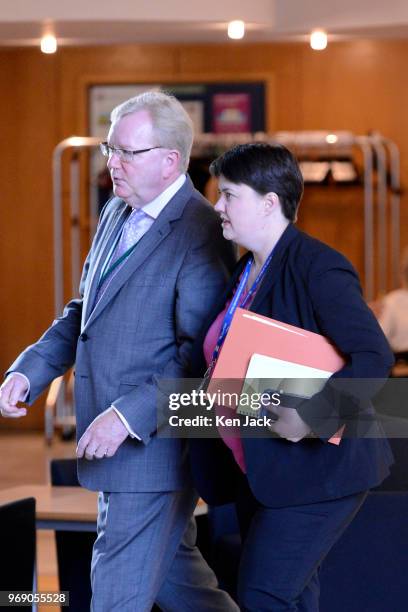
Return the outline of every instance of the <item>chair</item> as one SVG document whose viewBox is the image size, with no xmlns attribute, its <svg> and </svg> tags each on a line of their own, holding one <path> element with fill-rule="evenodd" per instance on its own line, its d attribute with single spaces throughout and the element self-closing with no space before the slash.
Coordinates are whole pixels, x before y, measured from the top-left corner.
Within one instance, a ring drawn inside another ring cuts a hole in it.
<svg viewBox="0 0 408 612">
<path fill-rule="evenodd" d="M 320 575 L 321 590 L 320 607 L 321 612 L 401 612 L 408 609 L 408 595 L 406 573 L 408 542 L 408 492 L 382 492 L 371 492 L 358 514 L 332 549 L 322 565 Z"/>
<path fill-rule="evenodd" d="M 55 531 L 58 566 L 59 585 L 60 591 L 69 591 L 70 597 L 68 610 L 75 612 L 89 612 L 91 597 L 91 588 L 90 575 L 92 550 L 96 537 L 96 533 L 67 531 Z M 51 461 L 51 485 L 56 486 L 80 486 L 77 475 L 76 459 L 57 459 Z"/>
<path fill-rule="evenodd" d="M 0 591 L 32 591 L 34 578 L 36 554 L 36 531 L 35 498 L 27 498 L 0 506 L 0 538 L 3 561 L 0 573 Z M 16 609 L 27 610 L 25 606 Z"/>
</svg>

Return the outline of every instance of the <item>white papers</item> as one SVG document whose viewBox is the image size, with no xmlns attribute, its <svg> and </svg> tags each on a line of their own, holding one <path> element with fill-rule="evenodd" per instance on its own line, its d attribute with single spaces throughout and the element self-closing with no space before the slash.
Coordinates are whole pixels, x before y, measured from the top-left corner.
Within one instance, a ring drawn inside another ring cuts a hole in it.
<svg viewBox="0 0 408 612">
<path fill-rule="evenodd" d="M 247 372 L 246 378 L 281 378 L 300 378 L 304 379 L 311 378 L 321 378 L 326 379 L 333 374 L 328 371 L 279 359 L 272 357 L 255 353 L 251 358 Z"/>
<path fill-rule="evenodd" d="M 258 399 L 266 391 L 275 393 L 284 396 L 282 404 L 292 408 L 291 402 L 307 399 L 322 389 L 327 379 L 331 376 L 332 372 L 256 353 L 251 357 L 242 391 L 241 398 L 237 411 L 240 414 L 251 416 L 257 412 L 253 407 L 255 403 L 250 400 Z M 288 396 L 290 396 L 291 401 L 288 405 Z"/>
</svg>

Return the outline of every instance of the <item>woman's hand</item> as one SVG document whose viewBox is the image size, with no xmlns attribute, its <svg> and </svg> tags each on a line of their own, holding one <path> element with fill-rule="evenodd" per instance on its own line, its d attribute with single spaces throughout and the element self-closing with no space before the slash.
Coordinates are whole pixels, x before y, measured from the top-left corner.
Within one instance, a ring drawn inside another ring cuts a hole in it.
<svg viewBox="0 0 408 612">
<path fill-rule="evenodd" d="M 271 410 L 278 418 L 276 422 L 268 428 L 281 437 L 293 442 L 298 442 L 311 433 L 311 428 L 303 421 L 295 409 L 286 407 L 280 405 L 272 407 Z"/>
</svg>

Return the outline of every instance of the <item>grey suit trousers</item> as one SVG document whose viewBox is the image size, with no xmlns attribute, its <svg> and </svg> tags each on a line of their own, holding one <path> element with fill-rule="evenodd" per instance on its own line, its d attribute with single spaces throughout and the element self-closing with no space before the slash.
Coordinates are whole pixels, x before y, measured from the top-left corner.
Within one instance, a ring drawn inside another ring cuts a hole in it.
<svg viewBox="0 0 408 612">
<path fill-rule="evenodd" d="M 155 600 L 164 612 L 238 612 L 238 608 L 229 595 L 218 589 L 216 577 L 203 559 L 195 544 L 196 528 L 192 515 L 197 499 L 195 492 L 189 487 L 181 491 L 150 493 L 99 493 L 98 535 L 94 548 L 91 574 L 93 594 L 91 612 L 150 612 Z"/>
</svg>

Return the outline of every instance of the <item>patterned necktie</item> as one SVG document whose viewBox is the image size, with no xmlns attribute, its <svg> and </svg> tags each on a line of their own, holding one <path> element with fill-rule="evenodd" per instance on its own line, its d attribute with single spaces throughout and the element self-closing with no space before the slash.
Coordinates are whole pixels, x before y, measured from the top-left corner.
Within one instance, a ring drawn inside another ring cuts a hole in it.
<svg viewBox="0 0 408 612">
<path fill-rule="evenodd" d="M 154 220 L 141 209 L 133 209 L 123 226 L 120 239 L 112 255 L 107 269 L 113 266 L 117 260 L 121 258 L 131 247 L 135 245 L 151 226 Z M 113 278 L 121 268 L 127 258 L 123 258 L 125 259 L 110 272 L 99 287 L 96 295 L 95 306 L 100 299 Z"/>
<path fill-rule="evenodd" d="M 131 213 L 123 226 L 121 236 L 118 244 L 112 256 L 111 261 L 112 264 L 131 248 L 142 236 L 145 233 L 146 227 L 152 219 L 141 209 L 134 209 Z"/>
</svg>

